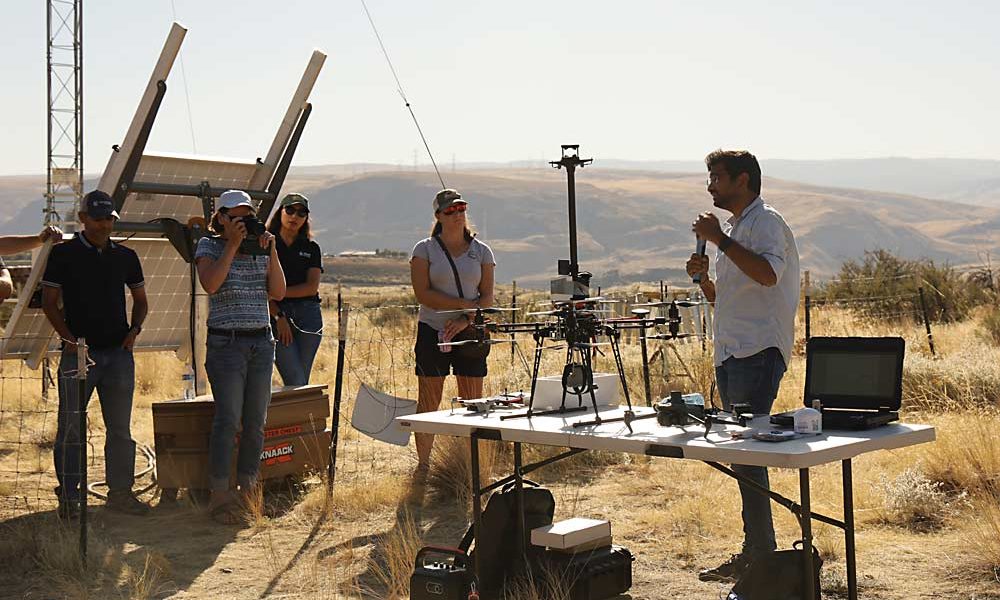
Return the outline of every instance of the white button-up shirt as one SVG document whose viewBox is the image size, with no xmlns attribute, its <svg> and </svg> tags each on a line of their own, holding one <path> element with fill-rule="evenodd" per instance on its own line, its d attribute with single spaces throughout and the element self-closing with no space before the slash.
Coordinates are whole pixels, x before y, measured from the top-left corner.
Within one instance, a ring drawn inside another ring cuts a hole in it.
<svg viewBox="0 0 1000 600">
<path fill-rule="evenodd" d="M 794 324 L 800 292 L 799 259 L 793 234 L 780 213 L 766 204 L 759 195 L 738 217 L 730 217 L 722 226 L 723 232 L 741 245 L 767 260 L 777 277 L 777 283 L 770 287 L 755 282 L 721 252 L 716 253 L 716 289 L 714 331 L 714 362 L 717 367 L 729 357 L 743 358 L 751 356 L 769 347 L 778 347 L 787 366 L 790 361 L 793 346 Z"/>
</svg>

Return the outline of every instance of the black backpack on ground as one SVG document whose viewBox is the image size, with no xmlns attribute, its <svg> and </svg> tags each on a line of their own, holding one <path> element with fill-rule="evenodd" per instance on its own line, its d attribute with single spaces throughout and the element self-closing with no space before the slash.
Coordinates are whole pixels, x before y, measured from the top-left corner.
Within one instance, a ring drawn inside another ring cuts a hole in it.
<svg viewBox="0 0 1000 600">
<path fill-rule="evenodd" d="M 481 539 L 477 540 L 469 559 L 469 566 L 475 565 L 477 556 L 479 560 L 479 590 L 484 591 L 499 591 L 507 580 L 524 572 L 525 565 L 521 563 L 517 525 L 517 497 L 514 483 L 509 483 L 491 495 L 482 514 L 480 533 Z M 550 525 L 554 517 L 555 503 L 552 493 L 547 489 L 525 480 L 524 494 L 525 533 L 528 538 L 527 559 L 529 564 L 536 563 L 544 554 L 544 548 L 530 545 L 530 533 L 532 529 Z M 474 528 L 471 524 L 459 546 L 460 550 L 467 550 L 474 539 Z"/>
<path fill-rule="evenodd" d="M 802 540 L 797 540 L 793 545 L 794 549 L 777 551 L 754 560 L 732 589 L 726 600 L 800 600 L 804 598 L 803 587 Z M 814 600 L 821 600 L 820 571 L 823 562 L 816 548 L 812 546 L 813 562 L 813 584 L 815 592 Z"/>
</svg>

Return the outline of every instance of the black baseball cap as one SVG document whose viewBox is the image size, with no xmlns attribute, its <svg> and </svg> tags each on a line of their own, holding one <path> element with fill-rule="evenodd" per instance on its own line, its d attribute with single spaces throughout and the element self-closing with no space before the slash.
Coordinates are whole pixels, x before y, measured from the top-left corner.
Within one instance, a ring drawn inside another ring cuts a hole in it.
<svg viewBox="0 0 1000 600">
<path fill-rule="evenodd" d="M 120 216 L 115 209 L 114 203 L 111 197 L 106 193 L 100 190 L 93 190 L 84 196 L 81 211 L 85 213 L 92 218 L 105 218 L 110 216 L 120 220 Z"/>
</svg>

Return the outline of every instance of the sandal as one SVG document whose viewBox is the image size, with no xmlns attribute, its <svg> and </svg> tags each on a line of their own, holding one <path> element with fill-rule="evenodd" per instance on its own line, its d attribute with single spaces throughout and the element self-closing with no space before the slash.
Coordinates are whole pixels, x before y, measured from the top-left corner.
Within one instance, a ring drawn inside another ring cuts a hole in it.
<svg viewBox="0 0 1000 600">
<path fill-rule="evenodd" d="M 219 505 L 213 508 L 209 512 L 209 516 L 218 523 L 224 525 L 239 525 L 246 524 L 246 518 L 245 514 L 237 502 L 228 502 Z"/>
</svg>

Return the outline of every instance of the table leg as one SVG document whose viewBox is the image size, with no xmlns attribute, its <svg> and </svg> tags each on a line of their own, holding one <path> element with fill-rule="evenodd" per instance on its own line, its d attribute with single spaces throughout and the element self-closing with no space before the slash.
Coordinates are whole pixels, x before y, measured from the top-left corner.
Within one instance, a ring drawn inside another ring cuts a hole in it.
<svg viewBox="0 0 1000 600">
<path fill-rule="evenodd" d="M 479 458 L 479 453 L 478 438 L 474 431 L 470 437 L 471 478 L 473 531 L 475 543 L 478 546 L 481 542 L 481 512 Z M 474 561 L 473 568 L 477 583 L 480 577 L 479 552 L 476 552 L 476 557 Z"/>
<path fill-rule="evenodd" d="M 524 500 L 522 463 L 522 447 L 520 442 L 514 442 L 514 470 L 517 518 L 518 538 L 522 561 L 527 568 L 527 535 L 525 517 L 525 509 Z"/>
<path fill-rule="evenodd" d="M 842 461 L 843 486 L 845 546 L 848 593 L 849 600 L 857 600 L 856 548 L 855 543 L 855 532 L 852 466 L 850 458 Z"/>
<path fill-rule="evenodd" d="M 812 520 L 810 496 L 810 481 L 808 468 L 799 469 L 800 489 L 800 501 L 801 507 L 800 522 L 803 546 L 803 600 L 815 600 L 814 579 L 814 570 L 812 548 Z"/>
</svg>

